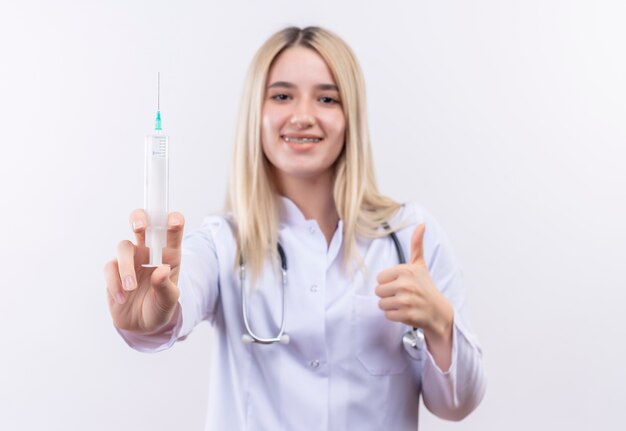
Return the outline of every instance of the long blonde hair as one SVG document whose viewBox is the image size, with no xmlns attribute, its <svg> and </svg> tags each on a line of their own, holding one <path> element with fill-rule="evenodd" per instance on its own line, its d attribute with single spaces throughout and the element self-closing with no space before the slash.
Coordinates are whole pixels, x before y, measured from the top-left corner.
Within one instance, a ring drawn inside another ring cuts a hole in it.
<svg viewBox="0 0 626 431">
<path fill-rule="evenodd" d="M 345 145 L 335 164 L 334 200 L 339 216 L 343 221 L 344 264 L 354 262 L 360 265 L 361 259 L 356 248 L 356 237 L 361 236 L 370 238 L 381 236 L 379 227 L 398 210 L 400 205 L 379 192 L 375 179 L 367 118 L 364 79 L 360 68 L 353 53 L 347 44 L 334 33 L 318 27 L 297 28 L 290 27 L 277 32 L 266 41 L 257 52 L 247 73 L 240 106 L 226 209 L 232 212 L 237 225 L 236 233 L 239 246 L 239 258 L 242 254 L 253 277 L 259 274 L 267 257 L 274 257 L 278 238 L 279 209 L 276 188 L 271 179 L 270 164 L 263 152 L 261 142 L 261 114 L 269 71 L 275 59 L 286 49 L 296 46 L 302 46 L 313 50 L 324 59 L 331 71 L 338 87 L 346 122 Z"/>
</svg>

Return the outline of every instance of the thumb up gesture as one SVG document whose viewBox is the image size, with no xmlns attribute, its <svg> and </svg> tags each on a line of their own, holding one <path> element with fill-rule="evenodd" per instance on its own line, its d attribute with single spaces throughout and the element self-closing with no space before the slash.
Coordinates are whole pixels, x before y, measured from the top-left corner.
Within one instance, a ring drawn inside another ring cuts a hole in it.
<svg viewBox="0 0 626 431">
<path fill-rule="evenodd" d="M 424 257 L 424 251 L 423 242 L 426 228 L 423 223 L 416 227 L 411 239 L 411 253 L 409 262 L 405 264 L 400 264 L 382 271 L 378 275 L 377 279 L 378 285 L 375 290 L 376 295 L 380 297 L 379 306 L 384 312 L 386 318 L 392 321 L 401 322 L 409 326 L 423 329 L 426 341 L 438 365 L 444 365 L 443 369 L 447 369 L 445 365 L 450 358 L 452 342 L 452 332 L 454 311 L 452 306 L 435 285 L 430 275 Z"/>
</svg>

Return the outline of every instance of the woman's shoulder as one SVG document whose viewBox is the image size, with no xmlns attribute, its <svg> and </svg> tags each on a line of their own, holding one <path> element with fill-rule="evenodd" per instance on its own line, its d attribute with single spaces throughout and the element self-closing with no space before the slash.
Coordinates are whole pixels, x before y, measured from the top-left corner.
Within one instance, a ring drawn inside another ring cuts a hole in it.
<svg viewBox="0 0 626 431">
<path fill-rule="evenodd" d="M 388 224 L 395 230 L 401 230 L 413 228 L 418 225 L 423 223 L 427 225 L 435 225 L 439 227 L 434 217 L 427 209 L 417 202 L 403 202 Z"/>
<path fill-rule="evenodd" d="M 213 232 L 217 232 L 224 229 L 234 227 L 235 222 L 232 213 L 228 212 L 219 212 L 221 213 L 216 213 L 205 216 L 202 222 L 201 227 L 203 229 L 209 230 Z"/>
<path fill-rule="evenodd" d="M 423 242 L 424 252 L 429 269 L 434 269 L 434 263 L 438 255 L 441 261 L 445 263 L 445 268 L 451 268 L 456 266 L 455 259 L 448 237 L 445 231 L 432 213 L 420 204 L 415 202 L 405 202 L 401 207 L 396 214 L 394 218 L 395 225 L 391 225 L 400 241 L 409 251 L 413 233 L 418 225 L 425 224 L 425 232 Z M 441 266 L 436 270 L 441 271 Z"/>
<path fill-rule="evenodd" d="M 230 212 L 222 212 L 208 215 L 204 217 L 200 226 L 190 230 L 185 235 L 185 240 L 192 241 L 196 238 L 199 239 L 204 239 L 213 242 L 221 242 L 225 240 L 231 240 L 234 238 L 235 226 L 235 222 Z"/>
</svg>

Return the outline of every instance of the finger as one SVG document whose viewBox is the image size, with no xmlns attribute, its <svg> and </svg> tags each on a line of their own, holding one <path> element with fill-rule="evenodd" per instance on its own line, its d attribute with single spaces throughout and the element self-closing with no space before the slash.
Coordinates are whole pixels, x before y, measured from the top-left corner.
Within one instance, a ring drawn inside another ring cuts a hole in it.
<svg viewBox="0 0 626 431">
<path fill-rule="evenodd" d="M 135 246 L 129 241 L 125 240 L 120 242 L 118 245 L 117 254 L 117 262 L 119 277 L 121 281 L 123 289 L 126 291 L 131 291 L 135 289 L 137 285 L 137 282 L 135 270 Z"/>
<path fill-rule="evenodd" d="M 180 250 L 182 242 L 184 227 L 185 222 L 184 217 L 181 213 L 177 212 L 171 212 L 168 216 L 167 246 L 169 248 Z"/>
<path fill-rule="evenodd" d="M 391 297 L 400 294 L 404 292 L 410 292 L 415 290 L 415 283 L 412 278 L 404 274 L 400 274 L 397 278 L 387 283 L 378 285 L 374 290 L 375 294 L 381 298 Z"/>
<path fill-rule="evenodd" d="M 377 296 L 383 298 L 406 293 L 415 293 L 419 292 L 423 289 L 421 286 L 420 276 L 418 272 L 415 268 L 405 264 L 405 268 L 400 269 L 397 277 L 391 281 L 386 283 L 377 285 L 374 291 Z"/>
<path fill-rule="evenodd" d="M 380 272 L 377 277 L 377 284 L 385 284 L 391 282 L 397 278 L 401 274 L 403 270 L 402 265 L 395 265 Z"/>
<path fill-rule="evenodd" d="M 131 212 L 129 219 L 130 224 L 133 231 L 135 235 L 136 240 L 136 244 L 140 246 L 145 246 L 145 231 L 147 224 L 147 218 L 144 209 L 136 209 Z"/>
<path fill-rule="evenodd" d="M 400 322 L 404 322 L 406 318 L 406 314 L 405 310 L 389 310 L 384 312 L 385 317 L 389 320 L 391 321 Z"/>
<path fill-rule="evenodd" d="M 123 304 L 126 300 L 126 296 L 123 291 L 120 279 L 116 260 L 108 261 L 105 265 L 103 269 L 107 291 L 111 299 L 112 300 L 119 304 Z"/>
<path fill-rule="evenodd" d="M 400 277 L 413 275 L 413 270 L 410 265 L 404 264 L 400 264 L 386 269 L 382 271 L 378 274 L 377 279 L 378 284 L 384 284 L 392 282 Z"/>
<path fill-rule="evenodd" d="M 380 300 L 378 304 L 380 309 L 384 311 L 396 310 L 400 308 L 399 304 L 394 295 L 391 297 L 387 297 Z"/>
<path fill-rule="evenodd" d="M 374 291 L 377 296 L 381 298 L 385 298 L 394 296 L 396 294 L 397 288 L 396 284 L 392 281 L 392 282 L 380 285 L 377 286 Z"/>
<path fill-rule="evenodd" d="M 156 306 L 162 311 L 171 311 L 175 306 L 178 301 L 179 295 L 179 291 L 176 285 L 170 280 L 171 268 L 169 265 L 162 265 L 157 267 L 151 275 L 150 281 L 155 293 Z"/>
<path fill-rule="evenodd" d="M 406 291 L 398 291 L 396 295 L 390 297 L 382 298 L 379 302 L 379 306 L 381 309 L 386 311 L 391 310 L 403 310 L 420 309 L 424 307 L 424 302 L 420 296 Z"/>
<path fill-rule="evenodd" d="M 424 259 L 423 248 L 423 241 L 425 233 L 425 224 L 421 223 L 423 224 L 418 225 L 414 231 L 411 240 L 411 258 L 410 263 L 413 264 L 421 263 L 425 263 Z"/>
</svg>

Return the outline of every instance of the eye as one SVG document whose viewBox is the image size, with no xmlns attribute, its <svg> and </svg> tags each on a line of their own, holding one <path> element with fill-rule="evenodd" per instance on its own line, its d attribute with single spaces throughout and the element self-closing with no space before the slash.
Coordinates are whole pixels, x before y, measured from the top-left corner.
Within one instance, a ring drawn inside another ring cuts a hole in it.
<svg viewBox="0 0 626 431">
<path fill-rule="evenodd" d="M 319 98 L 319 101 L 324 104 L 337 104 L 340 102 L 336 99 L 328 96 L 323 96 Z"/>
<path fill-rule="evenodd" d="M 271 96 L 269 97 L 272 99 L 278 101 L 285 101 L 289 99 L 289 95 L 288 95 L 284 93 L 279 93 Z"/>
</svg>

